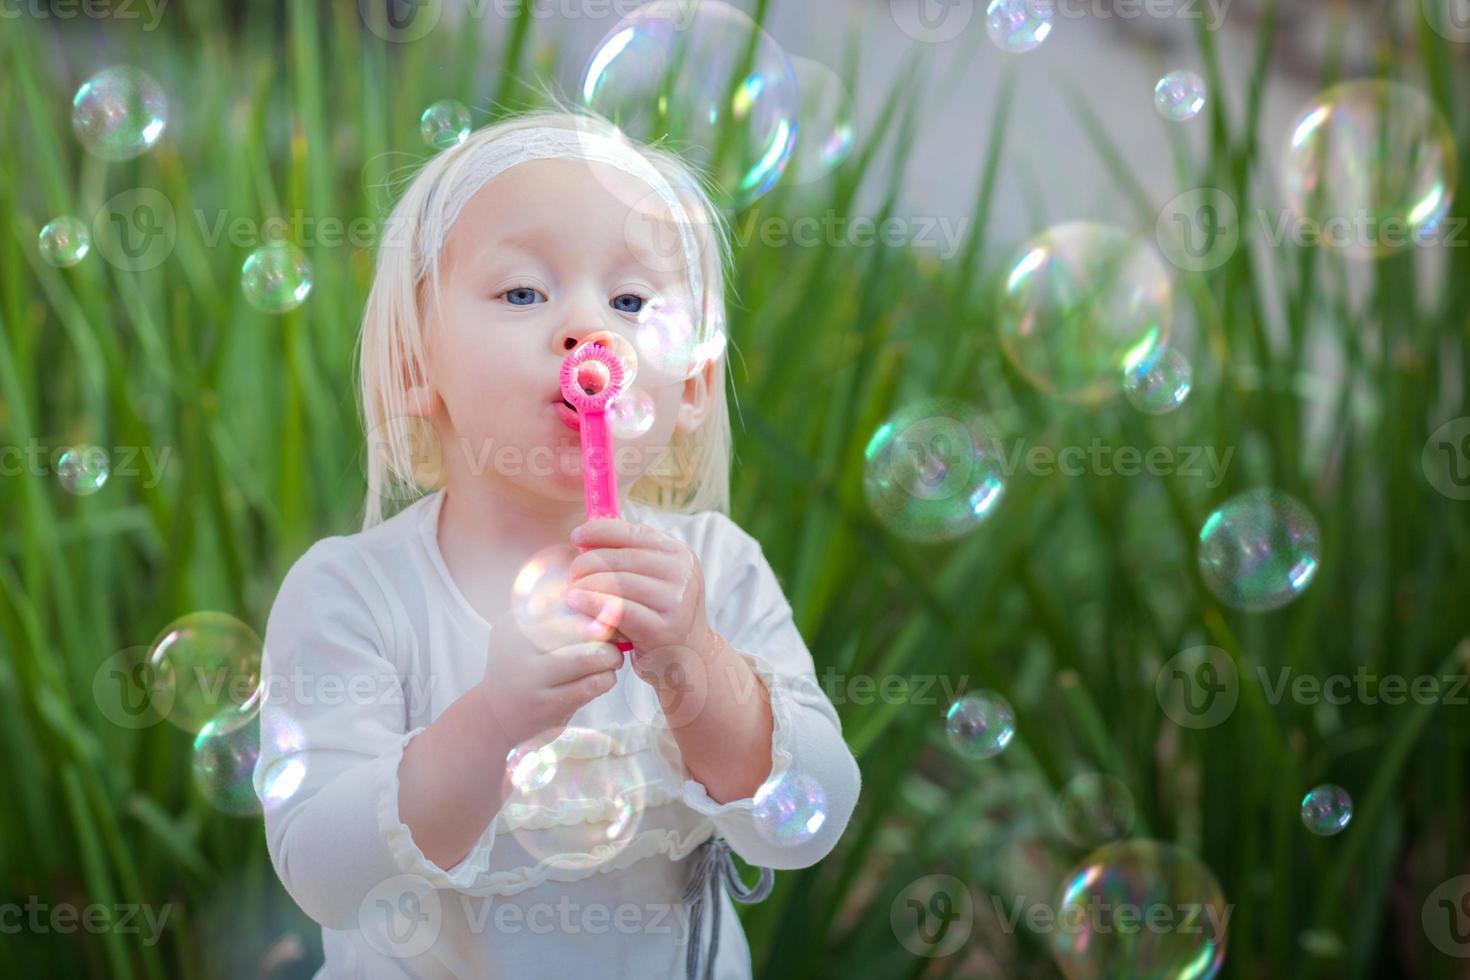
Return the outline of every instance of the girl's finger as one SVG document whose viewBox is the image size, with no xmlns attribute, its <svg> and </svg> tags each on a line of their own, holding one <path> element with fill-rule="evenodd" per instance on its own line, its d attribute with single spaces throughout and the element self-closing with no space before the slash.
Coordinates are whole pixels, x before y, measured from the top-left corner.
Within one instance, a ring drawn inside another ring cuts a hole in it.
<svg viewBox="0 0 1470 980">
<path fill-rule="evenodd" d="M 597 547 L 621 548 L 642 547 L 660 551 L 672 551 L 682 547 L 682 543 L 664 533 L 645 525 L 631 523 L 617 518 L 596 518 L 588 521 L 574 529 L 571 535 L 572 543 L 584 548 Z"/>
<path fill-rule="evenodd" d="M 587 592 L 589 606 L 581 611 L 596 618 L 596 614 L 605 609 L 607 616 L 598 620 L 609 626 L 617 628 L 625 635 L 635 635 L 651 632 L 664 622 L 662 615 L 636 601 L 625 600 L 618 596 L 597 592 Z M 569 605 L 577 609 L 568 596 Z"/>
<path fill-rule="evenodd" d="M 653 610 L 663 612 L 671 605 L 671 588 L 665 580 L 631 572 L 593 572 L 572 582 L 567 595 L 569 605 L 590 615 L 601 612 L 600 605 L 588 597 L 597 594 L 608 594 L 626 601 L 637 602 Z"/>
<path fill-rule="evenodd" d="M 670 578 L 680 570 L 679 558 L 670 552 L 640 548 L 595 548 L 587 550 L 573 558 L 568 569 L 569 578 L 574 579 L 578 576 L 598 571 L 625 571 L 636 572 L 654 577 Z"/>
<path fill-rule="evenodd" d="M 585 642 L 563 647 L 547 652 L 540 660 L 544 681 L 547 687 L 556 687 L 600 671 L 615 670 L 623 663 L 623 653 L 611 642 Z"/>
</svg>

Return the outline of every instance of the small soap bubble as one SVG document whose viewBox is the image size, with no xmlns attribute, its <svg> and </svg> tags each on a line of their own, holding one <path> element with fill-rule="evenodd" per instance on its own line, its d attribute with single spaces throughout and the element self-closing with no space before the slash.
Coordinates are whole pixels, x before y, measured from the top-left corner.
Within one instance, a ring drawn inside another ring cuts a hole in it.
<svg viewBox="0 0 1470 980">
<path fill-rule="evenodd" d="M 511 785 L 517 789 L 535 790 L 543 788 L 556 776 L 556 753 L 549 743 L 537 740 L 527 740 L 511 750 L 507 757 L 507 777 Z"/>
<path fill-rule="evenodd" d="M 1125 370 L 1123 386 L 1126 397 L 1135 408 L 1147 414 L 1165 414 L 1179 408 L 1187 398 L 1192 388 L 1192 367 L 1187 357 L 1173 347 L 1157 348 L 1130 369 Z"/>
<path fill-rule="evenodd" d="M 96 493 L 106 484 L 110 476 L 110 465 L 107 451 L 96 445 L 81 445 L 66 448 L 57 458 L 54 468 L 62 488 L 76 496 L 86 496 Z"/>
<path fill-rule="evenodd" d="M 581 99 L 633 139 L 645 142 L 667 141 L 685 148 L 690 161 L 708 174 L 719 203 L 733 210 L 745 207 L 766 193 L 782 175 L 796 144 L 799 112 L 798 87 L 790 61 L 784 49 L 744 12 L 718 0 L 690 4 L 682 0 L 650 0 L 619 21 L 598 44 L 588 62 L 581 85 Z"/>
<path fill-rule="evenodd" d="M 1252 613 L 1282 608 L 1300 596 L 1312 582 L 1320 562 L 1321 543 L 1318 523 L 1303 504 L 1287 493 L 1270 489 L 1254 489 L 1235 496 L 1207 517 L 1199 536 L 1198 563 L 1203 582 L 1220 601 L 1233 608 Z"/>
<path fill-rule="evenodd" d="M 1056 963 L 1067 980 L 1095 980 L 1126 977 L 1209 980 L 1219 973 L 1225 957 L 1229 911 L 1217 879 L 1206 865 L 1184 849 L 1157 841 L 1133 840 L 1110 843 L 1097 849 L 1064 876 L 1051 943 Z"/>
<path fill-rule="evenodd" d="M 791 61 L 800 98 L 800 115 L 796 147 L 787 168 L 785 179 L 796 184 L 805 184 L 820 180 L 841 164 L 850 154 L 854 141 L 854 107 L 847 87 L 832 68 L 811 59 L 792 56 Z"/>
<path fill-rule="evenodd" d="M 468 109 L 458 101 L 446 99 L 434 103 L 425 109 L 420 118 L 420 132 L 426 143 L 438 150 L 447 149 L 465 141 L 471 132 L 471 117 Z"/>
<path fill-rule="evenodd" d="M 281 314 L 297 308 L 309 295 L 313 286 L 313 268 L 302 249 L 288 242 L 278 241 L 269 243 L 252 252 L 242 267 L 241 284 L 246 299 L 255 309 L 268 314 Z"/>
<path fill-rule="evenodd" d="M 626 388 L 608 403 L 606 413 L 609 428 L 613 435 L 622 439 L 635 439 L 649 431 L 655 420 L 655 407 L 653 399 L 643 388 Z"/>
<path fill-rule="evenodd" d="M 540 650 L 548 651 L 576 643 L 609 641 L 621 619 L 621 603 L 616 601 L 594 618 L 570 607 L 564 599 L 568 588 L 570 564 L 581 552 L 574 544 L 553 544 L 532 556 L 522 567 L 512 585 L 512 612 L 516 625 L 527 639 Z"/>
<path fill-rule="evenodd" d="M 1312 833 L 1322 836 L 1336 835 L 1347 827 L 1353 815 L 1353 803 L 1349 794 L 1340 786 L 1333 784 L 1323 784 L 1312 789 L 1303 798 L 1301 804 L 1301 815 L 1304 826 Z"/>
<path fill-rule="evenodd" d="M 753 821 L 757 831 L 769 842 L 783 846 L 795 846 L 810 840 L 824 824 L 827 816 L 827 801 L 820 785 L 809 777 L 787 773 L 775 780 L 767 780 L 754 795 Z"/>
<path fill-rule="evenodd" d="M 1096 773 L 1084 773 L 1071 779 L 1058 796 L 1054 816 L 1059 833 L 1069 842 L 1078 847 L 1091 848 L 1127 836 L 1135 818 L 1135 805 L 1133 797 L 1126 784 L 1112 776 Z"/>
<path fill-rule="evenodd" d="M 1120 375 L 1144 361 L 1156 347 L 1167 345 L 1173 321 L 1173 282 L 1161 256 L 1145 239 L 1120 227 L 1075 221 L 1049 228 L 1026 243 L 1008 275 L 997 314 L 997 328 L 1002 351 L 1013 366 L 1042 392 L 1071 402 L 1094 403 L 1118 394 Z"/>
<path fill-rule="evenodd" d="M 166 627 L 150 647 L 149 662 L 155 672 L 155 686 L 163 690 L 163 700 L 170 705 L 164 717 L 187 732 L 198 733 L 213 720 L 216 733 L 245 723 L 259 707 L 262 658 L 262 642 L 251 628 L 234 617 L 218 612 L 196 612 L 183 616 Z"/>
<path fill-rule="evenodd" d="M 1157 82 L 1154 93 L 1155 105 L 1161 115 L 1170 121 L 1181 122 L 1195 118 L 1206 104 L 1206 90 L 1204 81 L 1197 73 L 1186 69 L 1170 71 Z"/>
<path fill-rule="evenodd" d="M 105 161 L 120 161 L 135 157 L 151 149 L 161 137 L 166 125 L 167 104 L 162 88 L 144 71 L 128 66 L 115 66 L 91 76 L 74 95 L 72 119 L 73 129 L 86 150 Z"/>
<path fill-rule="evenodd" d="M 934 542 L 953 539 L 971 531 L 994 512 L 1004 492 L 1003 455 L 975 408 L 954 399 L 925 399 L 899 410 L 876 430 L 865 448 L 864 495 L 874 514 L 894 533 L 914 541 Z"/>
<path fill-rule="evenodd" d="M 645 811 L 652 803 L 650 791 L 657 782 L 645 773 L 642 752 L 630 751 L 615 736 L 593 729 L 569 726 L 553 738 L 537 740 L 536 760 L 523 756 L 520 765 L 508 767 L 504 784 L 501 819 L 533 864 L 542 863 L 558 869 L 581 869 L 600 866 L 618 855 L 635 839 Z"/>
<path fill-rule="evenodd" d="M 621 364 L 623 371 L 623 383 L 625 388 L 632 386 L 637 375 L 638 367 L 638 357 L 632 342 L 621 334 L 608 330 L 594 332 L 585 336 L 578 346 L 590 344 L 606 348 L 611 351 Z"/>
<path fill-rule="evenodd" d="M 993 691 L 981 691 L 961 698 L 952 703 L 946 714 L 946 732 L 950 743 L 956 751 L 969 758 L 984 759 L 997 755 L 1009 745 L 1015 734 L 1015 718 L 1013 708 L 1005 698 Z"/>
<path fill-rule="evenodd" d="M 253 773 L 260 754 L 260 735 L 259 714 L 257 710 L 246 723 L 225 724 L 213 719 L 202 727 L 193 742 L 192 769 L 195 786 L 207 802 L 216 809 L 235 816 L 248 816 L 260 813 L 263 809 L 253 787 Z"/>
<path fill-rule="evenodd" d="M 1054 19 L 1054 0 L 990 0 L 987 9 L 987 31 L 992 42 L 1001 50 L 1012 53 L 1021 53 L 1033 50 L 1044 42 L 1052 31 Z"/>
<path fill-rule="evenodd" d="M 1452 128 L 1426 94 L 1405 84 L 1372 79 L 1341 83 L 1323 92 L 1309 105 L 1294 127 L 1282 169 L 1287 202 L 1294 214 L 1320 233 L 1320 242 L 1353 258 L 1380 258 L 1436 237 L 1450 211 L 1460 169 Z"/>
<path fill-rule="evenodd" d="M 38 245 L 41 256 L 51 265 L 64 268 L 75 266 L 83 260 L 90 251 L 91 238 L 88 226 L 79 219 L 64 215 L 48 223 L 40 232 Z"/>
</svg>

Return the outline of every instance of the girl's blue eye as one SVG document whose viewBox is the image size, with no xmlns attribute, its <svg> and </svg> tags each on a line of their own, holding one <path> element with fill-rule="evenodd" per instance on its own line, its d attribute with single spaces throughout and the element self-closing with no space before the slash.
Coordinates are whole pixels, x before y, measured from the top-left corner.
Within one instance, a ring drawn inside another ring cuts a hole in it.
<svg viewBox="0 0 1470 980">
<path fill-rule="evenodd" d="M 623 312 L 636 313 L 641 310 L 644 300 L 636 294 L 626 293 L 614 297 L 611 304 L 613 308 Z"/>
<path fill-rule="evenodd" d="M 506 291 L 505 296 L 512 305 L 534 305 L 538 300 L 545 303 L 545 299 L 536 289 L 529 287 L 516 287 Z"/>
</svg>

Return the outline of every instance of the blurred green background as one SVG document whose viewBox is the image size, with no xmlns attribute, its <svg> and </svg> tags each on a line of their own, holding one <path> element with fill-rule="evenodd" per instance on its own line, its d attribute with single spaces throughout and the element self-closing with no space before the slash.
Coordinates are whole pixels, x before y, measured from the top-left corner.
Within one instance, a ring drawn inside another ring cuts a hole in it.
<svg viewBox="0 0 1470 980">
<path fill-rule="evenodd" d="M 1055 977 L 1046 935 L 1007 925 L 999 907 L 1049 897 L 1082 854 L 1052 826 L 1054 794 L 1076 773 L 1107 772 L 1127 784 L 1138 810 L 1134 834 L 1183 845 L 1212 869 L 1233 908 L 1224 977 L 1465 976 L 1464 967 L 1428 934 L 1420 913 L 1434 889 L 1466 868 L 1466 709 L 1443 698 L 1392 706 L 1353 696 L 1340 704 L 1268 697 L 1256 674 L 1462 676 L 1470 634 L 1470 505 L 1434 490 L 1421 456 L 1432 431 L 1468 413 L 1470 251 L 1449 247 L 1362 264 L 1314 248 L 1247 246 L 1207 272 L 1177 271 L 1178 316 L 1192 330 L 1196 390 L 1180 412 L 1151 418 L 1121 401 L 1078 407 L 1043 397 L 1000 356 L 993 313 L 1021 238 L 1063 218 L 1034 198 L 1024 235 L 991 229 L 997 174 L 1007 155 L 1017 72 L 978 102 L 987 151 L 974 159 L 968 233 L 955 257 L 899 247 L 739 246 L 729 324 L 736 447 L 732 516 L 764 544 L 822 673 L 933 684 L 929 699 L 834 698 L 864 775 L 863 797 L 839 849 L 816 868 L 780 873 L 773 898 L 743 911 L 758 976 Z M 418 116 L 432 101 L 455 97 L 473 109 L 475 126 L 540 101 L 545 82 L 587 52 L 534 41 L 524 10 L 494 43 L 445 23 L 424 41 L 394 45 L 364 28 L 357 3 L 229 6 L 206 0 L 168 7 L 156 32 L 116 17 L 62 19 L 45 3 L 0 22 L 0 445 L 39 448 L 35 462 L 0 477 L 0 726 L 8 804 L 0 808 L 0 905 L 145 903 L 169 913 L 158 943 L 128 930 L 5 930 L 0 969 L 6 976 L 307 977 L 320 961 L 320 933 L 285 896 L 269 864 L 259 821 L 214 812 L 191 785 L 189 736 L 166 724 L 130 731 L 105 718 L 93 689 L 100 666 L 191 610 L 223 610 L 262 630 L 283 572 L 318 537 L 356 530 L 364 476 L 351 353 L 373 265 L 372 244 L 309 247 L 316 286 L 299 310 L 265 317 L 243 301 L 238 278 L 249 248 L 209 239 L 193 215 L 383 217 L 392 198 L 385 180 L 425 157 Z M 878 523 L 863 499 L 864 445 L 893 411 L 931 394 L 960 396 L 981 408 L 1011 446 L 1209 447 L 1233 454 L 1218 486 L 1195 475 L 1014 473 L 993 519 L 951 544 L 908 544 Z M 1207 513 L 1237 491 L 1269 484 L 1298 496 L 1319 519 L 1324 544 L 1316 580 L 1299 601 L 1276 613 L 1246 616 L 1222 606 L 1198 579 L 1194 544 Z M 1182 187 L 1221 188 L 1244 214 L 1260 193 L 1267 69 L 1282 38 L 1280 3 L 1264 2 L 1247 62 L 1245 98 L 1225 96 L 1217 38 L 1201 25 L 1191 51 L 1213 95 L 1190 143 L 1164 124 L 1157 135 Z M 777 188 L 759 203 L 764 216 L 851 215 L 861 192 L 891 215 L 938 78 L 916 54 L 829 180 Z M 1428 92 L 1468 147 L 1466 50 L 1400 10 L 1323 8 L 1323 86 L 1344 72 L 1336 44 L 1366 25 L 1379 73 Z M 179 219 L 167 258 L 138 272 L 94 255 L 71 270 L 52 267 L 37 254 L 37 231 L 56 215 L 90 216 L 134 187 L 162 193 Z M 69 124 L 71 94 L 97 69 L 123 63 L 146 67 L 172 98 L 167 133 L 155 150 L 111 165 L 83 153 Z M 1241 678 L 1238 708 L 1222 723 L 1197 730 L 1174 723 L 1155 689 L 1160 669 L 1181 650 L 1218 646 Z M 1055 82 L 1092 146 L 1055 166 L 1106 171 L 1122 211 L 1149 237 L 1169 194 L 1141 184 L 1102 119 L 1108 92 Z M 916 881 L 953 874 L 974 894 L 972 934 L 958 953 L 920 956 L 892 915 Z M 998 690 L 1016 707 L 1017 740 L 991 761 L 960 757 L 945 741 L 943 684 Z M 80 443 L 112 448 L 114 476 L 96 495 L 66 494 L 51 471 L 52 450 Z M 1345 786 L 1357 804 L 1349 830 L 1327 839 L 1304 832 L 1300 796 L 1324 781 Z M 865 69 L 852 43 L 837 74 L 855 80 Z M 1463 220 L 1470 196 L 1461 185 L 1450 219 Z M 987 47 L 978 22 L 962 44 Z"/>
</svg>

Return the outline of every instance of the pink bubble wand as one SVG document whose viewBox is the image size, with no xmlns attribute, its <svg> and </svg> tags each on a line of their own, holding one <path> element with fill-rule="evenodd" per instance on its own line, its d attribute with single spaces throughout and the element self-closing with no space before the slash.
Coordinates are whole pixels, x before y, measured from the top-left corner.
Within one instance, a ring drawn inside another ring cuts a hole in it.
<svg viewBox="0 0 1470 980">
<path fill-rule="evenodd" d="M 578 413 L 583 481 L 587 519 L 619 517 L 616 474 L 613 464 L 611 437 L 606 418 L 608 404 L 623 390 L 625 374 L 620 360 L 609 348 L 593 343 L 585 343 L 572 350 L 562 361 L 559 380 L 562 395 Z M 632 642 L 621 640 L 616 645 L 624 653 L 633 649 Z"/>
</svg>

